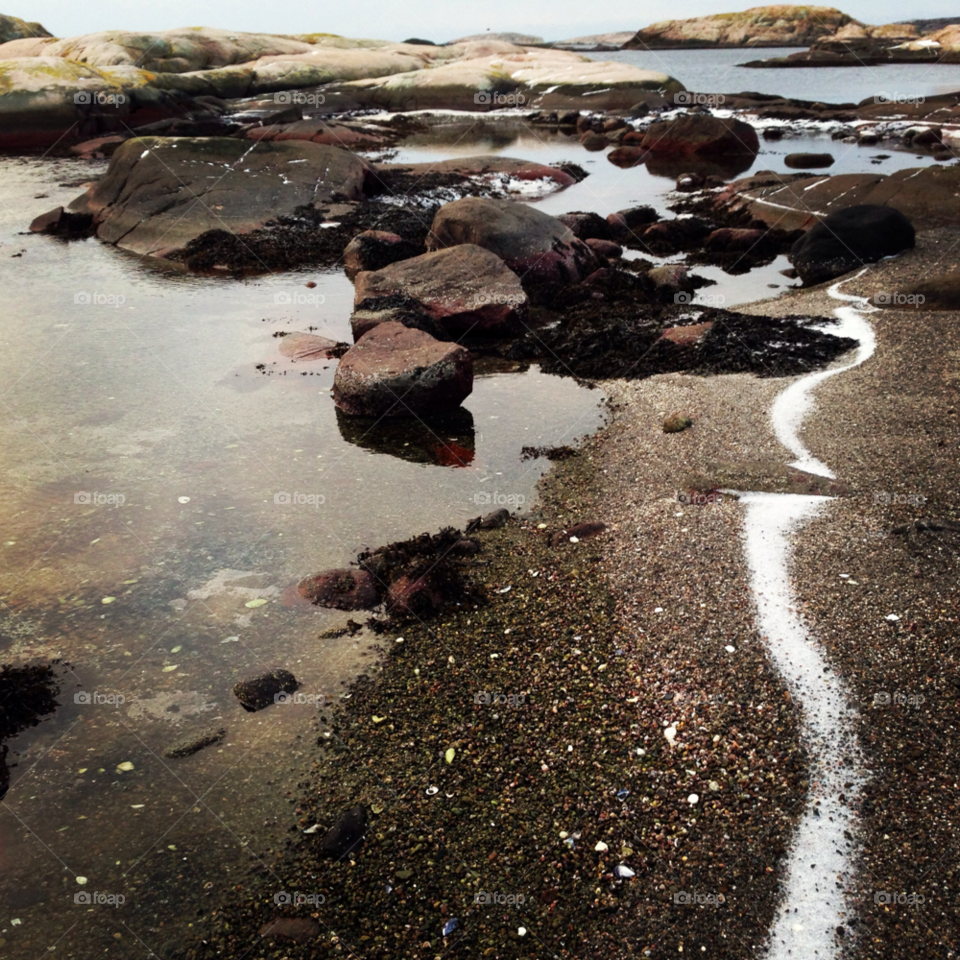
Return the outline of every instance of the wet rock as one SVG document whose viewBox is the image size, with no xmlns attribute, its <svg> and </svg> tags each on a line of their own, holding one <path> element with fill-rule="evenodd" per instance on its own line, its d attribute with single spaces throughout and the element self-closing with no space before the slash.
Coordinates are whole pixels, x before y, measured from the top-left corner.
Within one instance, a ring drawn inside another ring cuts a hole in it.
<svg viewBox="0 0 960 960">
<path fill-rule="evenodd" d="M 275 938 L 290 940 L 299 943 L 305 943 L 315 940 L 320 936 L 322 929 L 318 921 L 309 917 L 282 917 L 274 920 L 260 927 L 259 936 L 266 939 Z"/>
<path fill-rule="evenodd" d="M 607 156 L 607 160 L 617 166 L 625 169 L 637 166 L 646 162 L 650 155 L 649 151 L 640 146 L 622 145 L 611 151 Z"/>
<path fill-rule="evenodd" d="M 164 749 L 164 756 L 171 758 L 181 758 L 189 756 L 208 746 L 221 742 L 226 735 L 226 728 L 220 727 L 185 736 Z"/>
<path fill-rule="evenodd" d="M 788 154 L 784 159 L 785 165 L 792 169 L 818 169 L 832 166 L 835 161 L 833 156 L 828 153 L 801 153 Z"/>
<path fill-rule="evenodd" d="M 360 339 L 341 359 L 335 375 L 333 393 L 335 405 L 345 413 L 356 416 L 399 417 L 441 415 L 456 409 L 473 390 L 473 362 L 470 353 L 463 347 L 438 341 L 427 334 L 395 322 L 378 324 Z"/>
<path fill-rule="evenodd" d="M 581 144 L 587 151 L 596 152 L 606 149 L 611 144 L 606 136 L 600 133 L 589 131 L 581 137 Z"/>
<path fill-rule="evenodd" d="M 594 252 L 599 257 L 608 260 L 612 260 L 621 259 L 623 252 L 622 247 L 612 241 L 597 239 L 587 239 L 586 243 Z"/>
<path fill-rule="evenodd" d="M 702 244 L 706 237 L 711 231 L 710 225 L 694 217 L 657 222 L 643 230 L 638 243 L 655 254 L 668 255 Z"/>
<path fill-rule="evenodd" d="M 240 681 L 234 686 L 233 693 L 246 711 L 251 712 L 258 711 L 274 703 L 276 695 L 282 693 L 293 693 L 298 689 L 299 685 L 293 674 L 285 670 L 280 669 L 255 677 Z"/>
<path fill-rule="evenodd" d="M 317 209 L 332 201 L 334 194 L 355 200 L 363 196 L 364 182 L 372 170 L 366 162 L 343 149 L 306 142 L 290 141 L 263 144 L 252 150 L 249 144 L 233 138 L 148 138 L 129 139 L 116 150 L 105 176 L 69 206 L 72 211 L 93 216 L 98 238 L 138 254 L 164 258 L 209 231 L 227 231 L 236 235 L 261 229 L 268 220 L 306 206 Z"/>
<path fill-rule="evenodd" d="M 87 233 L 92 229 L 93 217 L 89 214 L 78 214 L 67 211 L 62 207 L 58 207 L 36 218 L 30 223 L 30 232 L 51 235 L 82 235 Z"/>
<path fill-rule="evenodd" d="M 343 610 L 373 609 L 379 602 L 378 589 L 373 577 L 366 571 L 348 568 L 326 571 L 306 578 L 299 583 L 297 589 L 300 596 L 316 605 Z"/>
<path fill-rule="evenodd" d="M 601 522 L 583 522 L 551 533 L 548 538 L 549 545 L 554 548 L 566 544 L 574 543 L 586 539 L 596 537 L 606 530 L 606 525 Z"/>
<path fill-rule="evenodd" d="M 426 243 L 428 250 L 439 250 L 462 244 L 474 244 L 493 253 L 520 277 L 540 281 L 575 282 L 590 274 L 598 265 L 595 255 L 563 222 L 529 205 L 506 201 L 477 198 L 467 198 L 442 206 L 434 218 Z"/>
<path fill-rule="evenodd" d="M 323 838 L 320 848 L 323 855 L 336 859 L 341 859 L 349 854 L 359 852 L 365 836 L 367 825 L 367 812 L 365 807 L 357 806 L 344 812 Z"/>
<path fill-rule="evenodd" d="M 759 140 L 753 127 L 743 121 L 735 119 L 722 119 L 706 115 L 689 114 L 674 120 L 657 122 L 650 126 L 642 143 L 643 148 L 658 156 L 710 158 L 731 155 L 756 155 L 759 151 Z"/>
<path fill-rule="evenodd" d="M 281 338 L 279 350 L 282 355 L 296 362 L 300 362 L 324 359 L 340 356 L 346 345 L 321 336 L 307 333 L 293 333 Z"/>
<path fill-rule="evenodd" d="M 387 596 L 387 610 L 394 615 L 424 619 L 430 617 L 440 608 L 443 602 L 443 594 L 429 575 L 414 577 L 403 575 L 389 585 Z"/>
<path fill-rule="evenodd" d="M 611 228 L 607 221 L 594 212 L 573 212 L 561 215 L 557 218 L 561 223 L 565 224 L 578 239 L 585 241 L 593 239 L 606 240 L 612 239 Z"/>
<path fill-rule="evenodd" d="M 505 507 L 491 512 L 483 516 L 479 524 L 480 529 L 497 529 L 503 527 L 509 522 L 510 517 L 510 513 Z"/>
<path fill-rule="evenodd" d="M 669 291 L 677 291 L 689 289 L 690 269 L 682 264 L 666 264 L 659 267 L 655 267 L 648 272 L 647 276 L 659 286 L 665 288 Z"/>
<path fill-rule="evenodd" d="M 449 341 L 452 337 L 434 317 L 430 315 L 419 301 L 403 294 L 396 294 L 385 297 L 375 297 L 366 299 L 356 308 L 351 316 L 351 326 L 355 342 L 377 325 L 387 322 L 397 322 L 414 329 L 422 330 L 438 340 Z"/>
<path fill-rule="evenodd" d="M 395 263 L 379 271 L 359 273 L 355 280 L 355 304 L 360 308 L 370 299 L 402 295 L 418 302 L 424 312 L 433 318 L 450 337 L 491 335 L 507 332 L 526 311 L 528 300 L 517 276 L 496 253 L 465 240 L 461 245 L 450 244 L 423 255 Z"/>
<path fill-rule="evenodd" d="M 370 230 L 362 233 L 353 238 L 344 250 L 343 261 L 347 277 L 352 281 L 361 271 L 378 271 L 393 263 L 416 256 L 419 252 L 415 246 L 396 234 L 384 231 Z"/>
<path fill-rule="evenodd" d="M 918 132 L 912 139 L 912 145 L 919 147 L 931 147 L 942 142 L 942 134 L 943 132 L 941 127 L 931 127 Z"/>
<path fill-rule="evenodd" d="M 71 146 L 67 151 L 72 155 L 88 159 L 99 159 L 112 156 L 118 147 L 130 137 L 124 135 L 114 134 L 94 138 Z"/>
<path fill-rule="evenodd" d="M 722 228 L 712 232 L 706 237 L 705 248 L 712 251 L 730 251 L 737 252 L 755 249 L 765 238 L 767 231 L 759 229 L 748 229 Z"/>
<path fill-rule="evenodd" d="M 712 322 L 705 323 L 673 326 L 664 329 L 660 339 L 682 347 L 691 347 L 699 345 L 713 326 Z"/>
<path fill-rule="evenodd" d="M 689 418 L 679 413 L 675 413 L 666 417 L 663 422 L 663 432 L 668 434 L 682 432 L 692 426 L 694 422 Z"/>
<path fill-rule="evenodd" d="M 694 172 L 682 173 L 677 179 L 676 184 L 676 190 L 682 192 L 692 192 L 700 189 L 704 186 L 705 178 L 702 174 Z"/>
<path fill-rule="evenodd" d="M 778 141 L 783 138 L 785 130 L 781 127 L 768 127 L 763 130 L 762 134 L 763 140 L 774 141 Z"/>
<path fill-rule="evenodd" d="M 862 205 L 847 208 L 831 214 L 796 242 L 791 252 L 791 261 L 806 286 L 812 286 L 838 277 L 867 263 L 871 263 L 914 247 L 915 241 L 915 230 L 909 219 L 900 212 L 890 207 L 874 205 Z"/>
</svg>

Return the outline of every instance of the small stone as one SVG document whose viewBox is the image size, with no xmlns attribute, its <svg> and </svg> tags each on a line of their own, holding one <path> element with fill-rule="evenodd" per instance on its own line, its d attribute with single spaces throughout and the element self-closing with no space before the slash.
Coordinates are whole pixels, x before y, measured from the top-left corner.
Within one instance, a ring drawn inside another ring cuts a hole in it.
<svg viewBox="0 0 960 960">
<path fill-rule="evenodd" d="M 693 420 L 678 413 L 674 413 L 663 420 L 663 433 L 678 433 L 684 431 L 693 425 Z"/>
</svg>

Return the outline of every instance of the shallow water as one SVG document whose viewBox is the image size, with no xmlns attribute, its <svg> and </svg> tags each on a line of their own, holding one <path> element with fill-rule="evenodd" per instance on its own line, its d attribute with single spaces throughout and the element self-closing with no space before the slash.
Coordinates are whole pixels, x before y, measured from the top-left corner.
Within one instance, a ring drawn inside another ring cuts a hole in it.
<svg viewBox="0 0 960 960">
<path fill-rule="evenodd" d="M 353 287 L 340 272 L 304 271 L 245 280 L 198 278 L 164 272 L 92 240 L 70 243 L 23 233 L 34 216 L 78 195 L 74 182 L 102 169 L 81 162 L 1 159 L 0 270 L 5 299 L 0 376 L 2 394 L 0 500 L 0 662 L 67 659 L 58 714 L 12 742 L 12 786 L 0 806 L 0 956 L 40 956 L 57 943 L 57 952 L 89 957 L 109 946 L 140 955 L 183 933 L 202 901 L 237 883 L 290 826 L 290 800 L 313 755 L 317 708 L 290 704 L 247 715 L 230 693 L 237 678 L 276 667 L 291 669 L 305 693 L 337 698 L 349 680 L 372 665 L 370 637 L 318 640 L 319 631 L 342 625 L 350 615 L 289 603 L 289 588 L 307 573 L 349 563 L 361 549 L 468 520 L 508 495 L 529 508 L 546 461 L 521 461 L 522 445 L 560 445 L 595 430 L 601 422 L 600 394 L 531 368 L 517 372 L 489 370 L 478 378 L 463 420 L 449 429 L 408 429 L 402 438 L 339 424 L 330 395 L 335 362 L 291 364 L 279 354 L 274 332 L 313 329 L 336 340 L 348 339 Z M 186 734 L 223 725 L 225 741 L 186 759 L 166 759 L 162 750 Z M 127 896 L 122 910 L 73 903 L 77 891 Z M 75 694 L 95 694 L 101 703 L 75 703 Z"/>
<path fill-rule="evenodd" d="M 798 52 L 800 48 L 769 48 L 750 50 L 682 50 L 601 52 L 588 54 L 591 59 L 617 61 L 665 73 L 681 81 L 688 90 L 704 93 L 735 93 L 751 91 L 816 102 L 835 103 L 859 102 L 883 92 L 891 98 L 929 96 L 960 91 L 960 64 L 927 65 L 917 64 L 899 64 L 871 67 L 835 67 L 768 69 L 744 68 L 741 64 L 753 60 L 783 57 Z"/>
</svg>

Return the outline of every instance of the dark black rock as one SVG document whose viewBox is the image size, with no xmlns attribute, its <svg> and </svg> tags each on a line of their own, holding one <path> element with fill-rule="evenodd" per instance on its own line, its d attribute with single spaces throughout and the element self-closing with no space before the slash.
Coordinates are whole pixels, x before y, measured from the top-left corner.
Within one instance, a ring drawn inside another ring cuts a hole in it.
<svg viewBox="0 0 960 960">
<path fill-rule="evenodd" d="M 909 219 L 897 209 L 878 205 L 858 205 L 831 214 L 815 226 L 796 242 L 791 253 L 791 261 L 807 287 L 836 278 L 867 263 L 874 263 L 885 257 L 897 254 L 915 246 L 915 230 Z"/>
<path fill-rule="evenodd" d="M 358 851 L 364 839 L 367 825 L 367 813 L 365 807 L 358 806 L 346 811 L 342 814 L 336 824 L 327 832 L 321 843 L 321 852 L 325 855 L 335 859 L 340 859 L 347 855 Z"/>
<path fill-rule="evenodd" d="M 263 675 L 238 682 L 233 689 L 233 693 L 240 701 L 243 708 L 249 712 L 254 712 L 264 708 L 274 703 L 276 695 L 282 693 L 292 693 L 298 689 L 299 683 L 292 674 L 285 670 L 280 669 Z"/>
</svg>

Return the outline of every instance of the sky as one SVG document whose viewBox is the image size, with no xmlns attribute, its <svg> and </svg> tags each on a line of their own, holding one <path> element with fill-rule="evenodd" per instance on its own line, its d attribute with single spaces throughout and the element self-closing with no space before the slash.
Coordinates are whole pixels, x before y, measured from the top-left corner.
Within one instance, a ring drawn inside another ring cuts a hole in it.
<svg viewBox="0 0 960 960">
<path fill-rule="evenodd" d="M 484 31 L 511 31 L 538 35 L 550 40 L 611 31 L 633 31 L 656 21 L 744 9 L 757 3 L 732 3 L 727 0 L 685 0 L 675 3 L 645 0 L 603 0 L 585 3 L 581 0 L 488 0 L 476 4 L 442 0 L 345 0 L 341 3 L 311 3 L 300 0 L 203 0 L 199 3 L 194 0 L 111 0 L 83 3 L 76 0 L 33 0 L 22 4 L 3 2 L 3 13 L 42 23 L 52 34 L 63 37 L 112 29 L 153 31 L 185 26 L 208 26 L 241 31 L 277 33 L 329 32 L 346 36 L 398 40 L 419 37 L 441 42 Z M 864 23 L 886 23 L 910 18 L 958 16 L 957 0 L 849 0 L 836 6 Z"/>
</svg>

